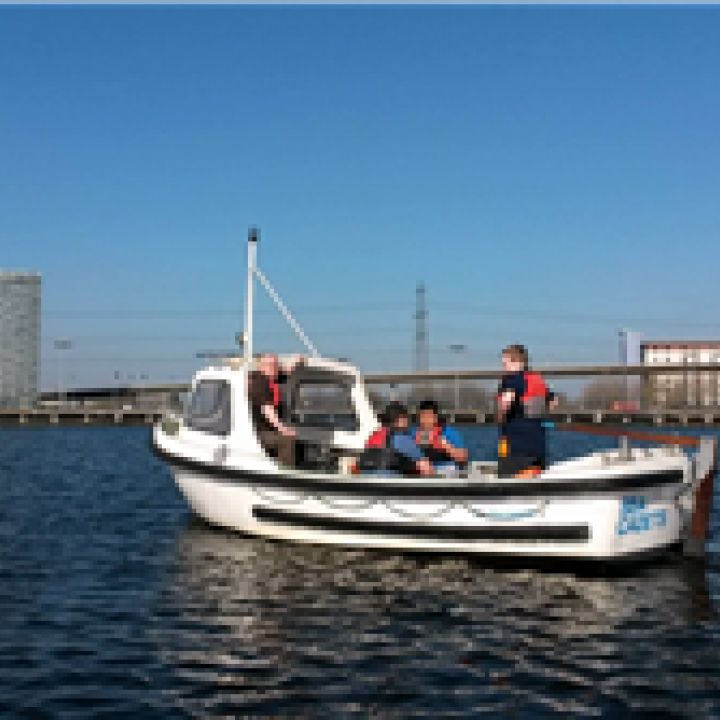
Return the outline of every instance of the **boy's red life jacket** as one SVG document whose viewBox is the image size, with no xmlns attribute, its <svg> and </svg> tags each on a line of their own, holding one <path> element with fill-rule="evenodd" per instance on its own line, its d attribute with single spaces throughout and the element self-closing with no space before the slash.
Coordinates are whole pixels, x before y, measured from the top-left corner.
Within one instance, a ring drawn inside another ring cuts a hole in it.
<svg viewBox="0 0 720 720">
<path fill-rule="evenodd" d="M 388 428 L 382 427 L 373 432 L 369 437 L 365 444 L 365 448 L 384 448 L 387 446 L 388 438 Z"/>
<path fill-rule="evenodd" d="M 544 380 L 539 373 L 531 371 L 524 371 L 525 392 L 521 398 L 524 418 L 537 418 L 543 416 L 547 411 L 549 390 Z"/>
<path fill-rule="evenodd" d="M 375 472 L 389 471 L 406 476 L 417 476 L 416 462 L 396 451 L 392 446 L 392 433 L 389 428 L 383 427 L 372 433 L 366 442 L 365 447 L 356 464 L 357 472 Z"/>
<path fill-rule="evenodd" d="M 523 376 L 525 391 L 519 399 L 521 414 L 520 416 L 526 418 L 540 418 L 547 412 L 550 393 L 549 389 L 541 375 L 539 373 L 531 371 L 524 371 Z"/>
</svg>

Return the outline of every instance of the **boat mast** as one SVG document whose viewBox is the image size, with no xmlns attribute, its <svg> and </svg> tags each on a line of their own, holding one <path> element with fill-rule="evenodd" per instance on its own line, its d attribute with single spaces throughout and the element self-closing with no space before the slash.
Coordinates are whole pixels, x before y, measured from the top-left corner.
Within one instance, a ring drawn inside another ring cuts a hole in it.
<svg viewBox="0 0 720 720">
<path fill-rule="evenodd" d="M 253 298 L 254 282 L 257 254 L 258 230 L 254 227 L 250 227 L 248 233 L 247 264 L 247 283 L 245 309 L 244 355 L 245 363 L 251 363 L 253 355 Z"/>
<path fill-rule="evenodd" d="M 319 351 L 308 337 L 276 291 L 257 265 L 257 247 L 259 235 L 259 230 L 255 227 L 250 227 L 248 233 L 248 257 L 247 280 L 247 292 L 245 306 L 245 319 L 243 339 L 244 349 L 244 358 L 246 363 L 251 363 L 253 355 L 253 317 L 254 283 L 255 277 L 259 281 L 280 313 L 313 357 L 320 357 Z"/>
</svg>

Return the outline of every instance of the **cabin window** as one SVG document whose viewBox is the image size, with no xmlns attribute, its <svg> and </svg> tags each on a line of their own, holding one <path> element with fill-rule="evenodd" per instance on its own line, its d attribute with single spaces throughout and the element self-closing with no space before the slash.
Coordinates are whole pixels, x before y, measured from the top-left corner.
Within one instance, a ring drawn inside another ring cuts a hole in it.
<svg viewBox="0 0 720 720">
<path fill-rule="evenodd" d="M 292 423 L 302 427 L 307 427 L 356 431 L 359 427 L 352 400 L 350 386 L 336 381 L 323 381 L 313 380 L 298 383 L 293 394 L 292 415 Z"/>
<path fill-rule="evenodd" d="M 197 384 L 189 399 L 185 415 L 185 425 L 191 429 L 215 435 L 224 436 L 230 434 L 231 424 L 230 386 L 226 381 L 216 380 L 201 380 Z"/>
</svg>

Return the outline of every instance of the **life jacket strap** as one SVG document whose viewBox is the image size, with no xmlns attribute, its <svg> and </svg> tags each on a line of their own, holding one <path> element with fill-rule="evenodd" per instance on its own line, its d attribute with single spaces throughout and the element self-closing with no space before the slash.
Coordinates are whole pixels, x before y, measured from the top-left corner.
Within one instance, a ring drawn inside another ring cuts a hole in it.
<svg viewBox="0 0 720 720">
<path fill-rule="evenodd" d="M 442 451 L 444 449 L 440 441 L 443 432 L 443 428 L 439 425 L 436 425 L 427 433 L 419 429 L 416 431 L 415 438 L 416 444 L 422 447 L 428 447 Z"/>
<path fill-rule="evenodd" d="M 276 380 L 272 380 L 268 379 L 268 383 L 273 397 L 273 404 L 274 408 L 278 409 L 280 404 L 280 390 L 279 385 Z"/>
</svg>

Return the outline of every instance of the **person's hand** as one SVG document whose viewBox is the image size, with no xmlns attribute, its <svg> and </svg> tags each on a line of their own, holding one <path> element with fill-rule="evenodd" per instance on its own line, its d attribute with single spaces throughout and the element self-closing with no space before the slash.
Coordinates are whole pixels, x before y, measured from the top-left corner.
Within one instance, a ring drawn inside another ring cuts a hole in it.
<svg viewBox="0 0 720 720">
<path fill-rule="evenodd" d="M 286 366 L 287 369 L 286 372 L 290 373 L 298 366 L 304 363 L 305 357 L 301 354 L 296 354 L 291 356 L 288 359 Z"/>
<path fill-rule="evenodd" d="M 433 470 L 432 465 L 427 458 L 423 458 L 417 462 L 417 470 L 421 476 L 429 476 L 433 474 Z"/>
<path fill-rule="evenodd" d="M 297 436 L 296 429 L 283 425 L 279 427 L 279 432 L 284 436 L 293 438 Z"/>
<path fill-rule="evenodd" d="M 502 393 L 498 398 L 498 403 L 500 407 L 504 410 L 508 408 L 512 402 L 516 394 L 511 390 Z"/>
</svg>

